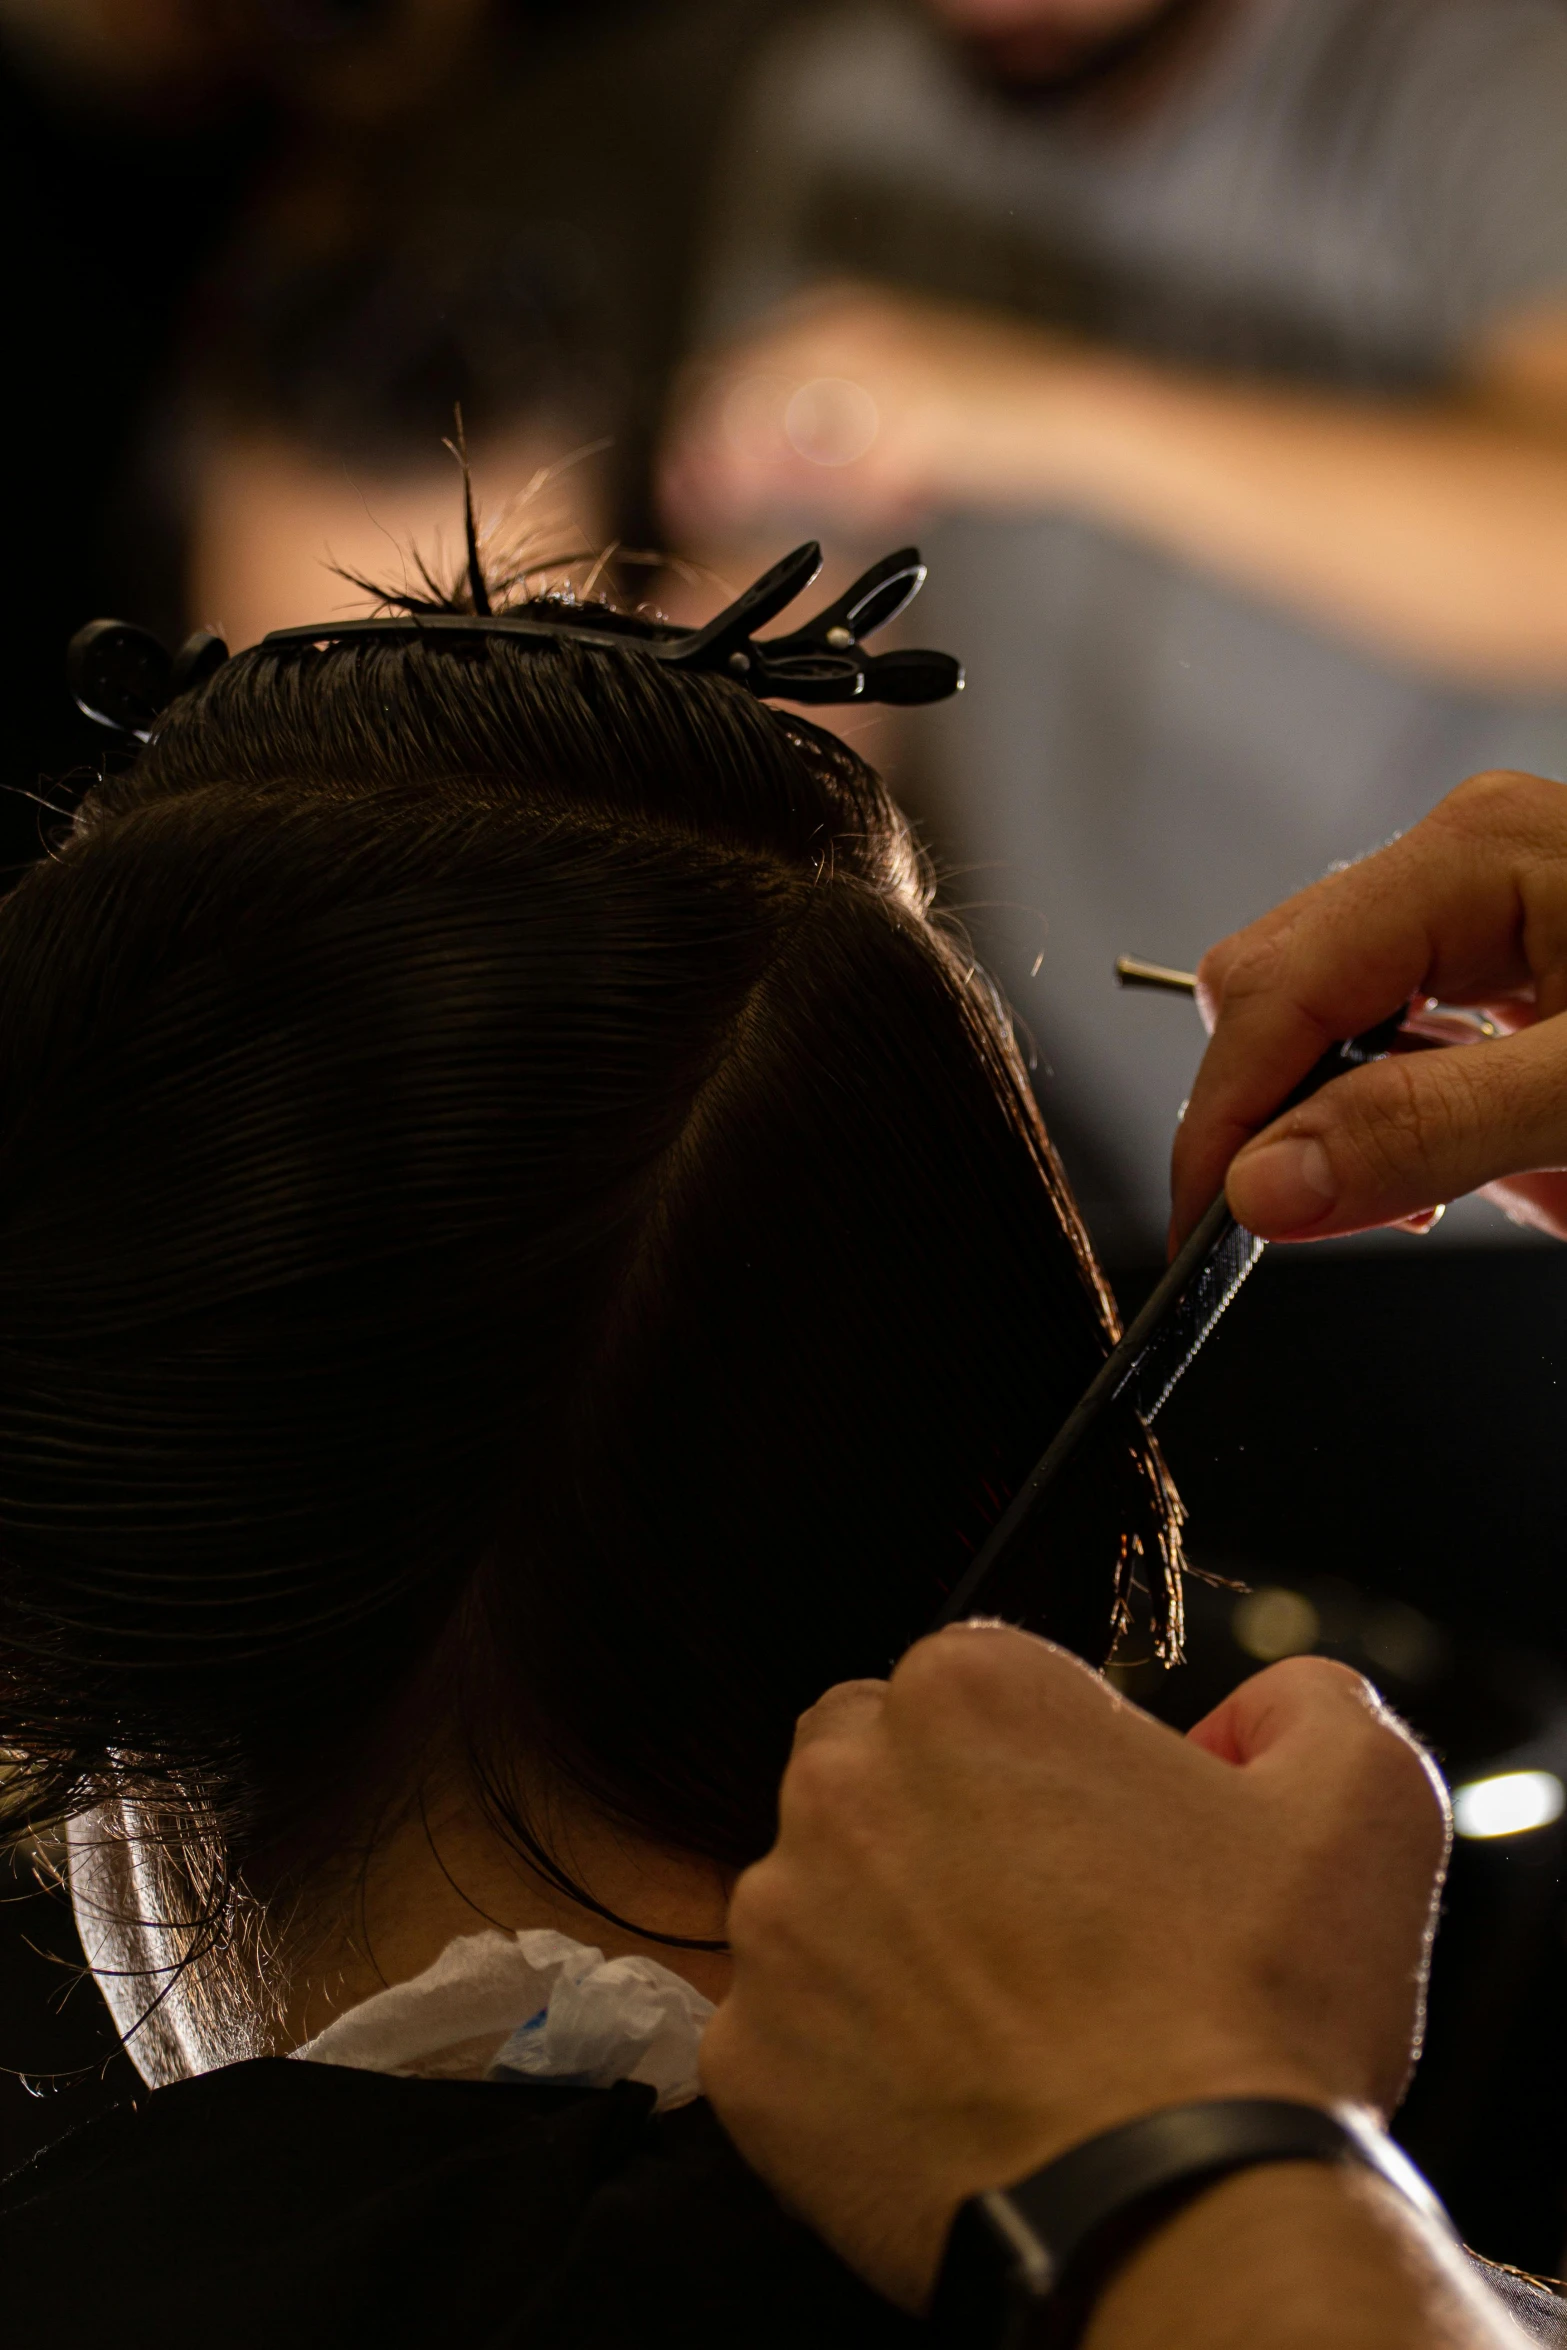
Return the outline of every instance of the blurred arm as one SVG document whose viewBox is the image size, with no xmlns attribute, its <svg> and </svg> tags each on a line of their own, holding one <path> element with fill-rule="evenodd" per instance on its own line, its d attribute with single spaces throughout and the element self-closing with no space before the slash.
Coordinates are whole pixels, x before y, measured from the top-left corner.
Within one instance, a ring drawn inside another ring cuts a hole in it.
<svg viewBox="0 0 1567 2350">
<path fill-rule="evenodd" d="M 1061 492 L 1071 504 L 1402 654 L 1485 683 L 1567 682 L 1567 313 L 1501 338 L 1477 360 L 1466 396 L 1422 404 L 1341 399 L 1204 380 L 1092 354 L 1062 363 Z M 1048 495 L 1048 464 L 1030 475 L 1034 495 Z M 992 497 L 1004 491 L 999 468 L 989 480 Z M 1021 461 L 1026 432 L 1013 445 Z"/>
<path fill-rule="evenodd" d="M 745 349 L 728 354 L 688 407 L 674 434 L 666 480 L 678 521 L 731 525 L 777 504 L 824 506 L 867 528 L 924 506 L 1068 508 L 1124 529 L 1401 656 L 1479 684 L 1519 687 L 1567 683 L 1567 307 L 1538 313 L 1495 332 L 1475 354 L 1459 392 L 1423 401 L 1351 398 L 1203 376 L 1076 344 L 986 312 L 848 287 L 787 312 Z M 769 417 L 764 386 L 776 387 L 776 417 Z M 854 387 L 874 405 L 856 412 Z"/>
</svg>

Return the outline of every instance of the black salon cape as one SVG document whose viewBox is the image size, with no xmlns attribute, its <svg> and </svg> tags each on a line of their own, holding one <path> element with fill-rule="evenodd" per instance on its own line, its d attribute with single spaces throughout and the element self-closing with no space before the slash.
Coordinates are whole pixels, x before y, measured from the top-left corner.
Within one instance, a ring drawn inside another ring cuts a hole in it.
<svg viewBox="0 0 1567 2350">
<path fill-rule="evenodd" d="M 780 2208 L 740 2160 L 704 2102 L 655 2119 L 649 2091 L 627 2085 L 599 2093 L 531 2085 L 427 2082 L 275 2059 L 246 2063 L 146 2096 L 71 2134 L 0 2186 L 0 2320 L 16 2350 L 162 2350 L 191 2339 L 233 2350 L 434 2350 L 448 2342 L 499 2350 L 884 2350 L 930 2342 L 927 2328 L 890 2310 Z M 1567 2345 L 1567 2305 L 1502 2276 L 1493 2280 L 1534 2339 Z"/>
</svg>

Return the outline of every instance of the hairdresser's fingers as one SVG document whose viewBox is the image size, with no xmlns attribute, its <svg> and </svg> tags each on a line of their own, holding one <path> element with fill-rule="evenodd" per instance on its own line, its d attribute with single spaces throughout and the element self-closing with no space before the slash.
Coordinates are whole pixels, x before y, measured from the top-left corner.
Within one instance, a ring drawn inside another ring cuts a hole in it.
<svg viewBox="0 0 1567 2350">
<path fill-rule="evenodd" d="M 811 289 L 764 320 L 749 336 L 692 368 L 675 403 L 659 466 L 660 500 L 675 522 L 693 527 L 757 520 L 771 508 L 807 501 L 820 510 L 864 512 L 868 520 L 902 499 L 918 460 L 907 430 L 927 368 L 905 304 L 850 284 Z"/>
<path fill-rule="evenodd" d="M 1307 1656 L 1285 1660 L 1246 1680 L 1186 1734 L 1189 1742 L 1251 1774 L 1257 1786 L 1297 1784 L 1317 1789 L 1343 1765 L 1375 1754 L 1424 1802 L 1434 1795 L 1438 1812 L 1445 1814 L 1446 1795 L 1425 1751 L 1364 1677 L 1334 1660 Z"/>
<path fill-rule="evenodd" d="M 1070 381 L 1071 357 L 1052 335 L 984 308 L 848 283 L 816 289 L 773 315 L 747 342 L 723 355 L 707 392 L 678 404 L 661 472 L 663 497 L 676 517 L 727 510 L 731 519 L 757 519 L 770 507 L 815 510 L 870 529 L 913 517 L 932 503 L 1013 501 L 1021 475 L 1039 485 L 1056 439 L 1051 391 Z"/>
<path fill-rule="evenodd" d="M 1211 951 L 1200 969 L 1203 1008 L 1214 1030 L 1176 1141 L 1172 1173 L 1176 1237 L 1189 1230 L 1218 1190 L 1232 1156 L 1272 1118 L 1278 1104 L 1330 1043 L 1374 1024 L 1418 996 L 1468 1004 L 1531 992 L 1542 1021 L 1567 1007 L 1567 789 L 1521 774 L 1472 778 L 1403 838 L 1356 866 L 1333 875 Z M 1444 1194 L 1429 1187 L 1414 1204 L 1423 1208 Z"/>
<path fill-rule="evenodd" d="M 1449 1844 L 1450 1810 L 1445 1784 L 1431 1756 L 1364 1677 L 1329 1659 L 1302 1657 L 1283 1661 L 1246 1681 L 1188 1733 L 1188 1741 L 1241 1770 L 1250 1789 L 1281 1812 L 1315 1819 L 1323 1836 L 1341 1839 L 1352 1856 L 1380 1848 L 1398 1852 L 1413 1899 L 1425 1901 L 1425 1878 L 1440 1873 Z"/>
<path fill-rule="evenodd" d="M 1053 1782 L 1072 1774 L 1084 1738 L 1102 1733 L 1102 1719 L 1124 1711 L 1154 1737 L 1178 1746 L 1173 1734 L 1127 1706 L 1082 1661 L 1015 1627 L 970 1622 L 949 1627 L 916 1643 L 899 1661 L 888 1684 L 864 1681 L 833 1688 L 801 1720 L 779 1795 L 780 1850 L 812 1849 L 818 1865 L 855 1872 L 889 1811 L 922 1787 L 934 1818 L 966 1803 L 959 1786 L 989 1776 L 992 1793 L 1016 1770 L 1037 1771 Z"/>
<path fill-rule="evenodd" d="M 929 1747 L 943 1754 L 955 1748 L 1039 1740 L 1045 1750 L 1061 1745 L 1065 1724 L 1095 1722 L 1126 1709 L 1102 1678 L 1074 1654 L 1038 1636 L 993 1620 L 976 1619 L 952 1625 L 915 1643 L 899 1661 L 888 1684 L 887 1733 L 910 1748 Z"/>
<path fill-rule="evenodd" d="M 1567 1174 L 1551 1172 L 1513 1176 L 1485 1187 L 1484 1195 L 1521 1227 L 1536 1230 L 1554 1237 L 1567 1239 Z"/>
<path fill-rule="evenodd" d="M 1304 1656 L 1277 1663 L 1243 1682 L 1186 1733 L 1187 1742 L 1239 1768 L 1251 1765 L 1280 1744 L 1307 1735 L 1326 1723 L 1330 1731 L 1350 1712 L 1357 1718 L 1371 1705 L 1380 1709 L 1380 1702 L 1362 1677 L 1334 1661 Z"/>
<path fill-rule="evenodd" d="M 1355 1951 L 1353 1998 L 1326 2003 L 1315 2011 L 1322 2050 L 1337 2046 L 1339 2078 L 1356 2079 L 1377 2110 L 1388 2113 L 1401 2096 L 1418 2043 L 1424 1972 L 1449 1845 L 1450 1817 L 1445 1788 L 1428 1755 L 1361 1677 L 1325 1659 L 1297 1657 L 1247 1681 L 1190 1735 L 1209 1752 L 1236 1766 L 1233 1783 L 1266 1825 L 1264 1870 L 1279 1868 L 1278 1886 L 1294 1915 L 1293 1934 L 1275 1943 L 1268 1964 L 1282 1970 L 1286 2008 L 1310 1997 L 1310 1986 L 1340 1980 L 1346 1952 Z"/>
<path fill-rule="evenodd" d="M 887 1684 L 882 1681 L 862 1679 L 833 1686 L 797 1719 L 792 1751 L 794 1756 L 826 1740 L 859 1737 L 879 1721 L 885 1707 Z"/>
<path fill-rule="evenodd" d="M 1229 1166 L 1226 1189 L 1233 1213 L 1248 1229 L 1267 1239 L 1305 1239 L 1348 1233 L 1393 1221 L 1514 1174 L 1567 1167 L 1567 1019 L 1556 1019 L 1478 1049 L 1395 1057 L 1347 1074 L 1267 1129 L 1240 1152 Z"/>
</svg>

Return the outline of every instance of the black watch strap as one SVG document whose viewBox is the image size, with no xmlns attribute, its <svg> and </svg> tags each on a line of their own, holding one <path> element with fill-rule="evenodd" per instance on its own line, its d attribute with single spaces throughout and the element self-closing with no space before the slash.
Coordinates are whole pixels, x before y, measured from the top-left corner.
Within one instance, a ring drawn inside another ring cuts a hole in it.
<svg viewBox="0 0 1567 2350">
<path fill-rule="evenodd" d="M 1357 2164 L 1378 2171 L 1431 2222 L 1450 2235 L 1446 2213 L 1422 2176 L 1383 2132 L 1348 2108 L 1335 2114 L 1314 2105 L 1272 2099 L 1232 2099 L 1170 2107 L 1090 2139 L 1015 2186 L 977 2196 L 962 2206 L 949 2239 L 931 2317 L 939 2334 L 963 2350 L 1061 2350 L 1079 2337 L 1100 2291 L 1121 2261 L 1163 2222 L 1213 2183 L 1246 2167 L 1301 2160 Z"/>
</svg>

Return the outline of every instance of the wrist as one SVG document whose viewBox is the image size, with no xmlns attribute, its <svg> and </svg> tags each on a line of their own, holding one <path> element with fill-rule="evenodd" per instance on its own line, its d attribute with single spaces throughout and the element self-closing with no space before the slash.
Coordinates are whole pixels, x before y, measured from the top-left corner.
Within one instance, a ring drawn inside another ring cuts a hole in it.
<svg viewBox="0 0 1567 2350">
<path fill-rule="evenodd" d="M 1444 2235 L 1422 2223 L 1403 2196 L 1371 2172 L 1304 2162 L 1243 2171 L 1222 2179 L 1139 2245 L 1105 2285 L 1083 2335 L 1082 2350 L 1308 2350 L 1431 2350 L 1432 2342 L 1457 2340 L 1489 2350 L 1517 2341 L 1505 2317 L 1470 2276 Z"/>
<path fill-rule="evenodd" d="M 1124 2068 L 1075 2081 L 1056 2081 L 998 2125 L 991 2144 L 964 2149 L 958 2200 L 998 2183 L 996 2160 L 1004 2154 L 1013 2178 L 1046 2165 L 1077 2144 L 1156 2110 L 1206 2100 L 1269 2097 L 1333 2110 L 1362 2103 L 1315 2066 L 1276 2053 L 1193 2047 L 1186 2053 L 1143 2065 L 1129 2061 Z"/>
<path fill-rule="evenodd" d="M 1090 2140 L 1161 2110 L 1204 2101 L 1251 2098 L 1275 2099 L 1343 2113 L 1348 2101 L 1316 2069 L 1273 2056 L 1192 2052 L 1189 2059 L 1075 2084 L 1052 2083 L 1050 2094 L 966 2121 L 960 2132 L 932 2120 L 920 2134 L 943 2147 L 944 2160 L 926 2171 L 905 2209 L 906 2219 L 896 2250 L 890 2243 L 876 2283 L 903 2307 L 921 2310 L 929 2305 L 945 2245 L 960 2208 L 972 2198 L 1030 2177 Z M 1359 2108 L 1373 2125 L 1381 2120 L 1368 2107 Z"/>
<path fill-rule="evenodd" d="M 1151 2240 L 1228 2179 L 1251 2171 L 1308 2164 L 1374 2176 L 1396 2193 L 1416 2223 L 1438 2240 L 1453 2241 L 1450 2222 L 1426 2182 L 1374 2123 L 1346 2108 L 1332 2113 L 1318 2104 L 1271 2098 L 1246 2097 L 1196 2101 L 1152 2111 L 1083 2142 L 1013 2186 L 971 2198 L 959 2211 L 946 2248 L 931 2314 L 939 2337 L 972 2350 L 1075 2350 L 1108 2286 Z"/>
</svg>

